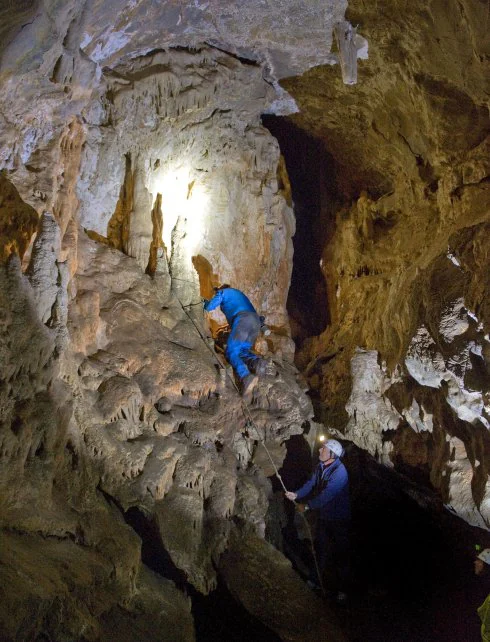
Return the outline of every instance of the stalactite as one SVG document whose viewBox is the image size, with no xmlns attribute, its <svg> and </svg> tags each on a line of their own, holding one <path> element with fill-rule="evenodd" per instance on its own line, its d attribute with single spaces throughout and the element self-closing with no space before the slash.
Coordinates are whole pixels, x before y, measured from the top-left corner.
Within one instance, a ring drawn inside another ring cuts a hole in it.
<svg viewBox="0 0 490 642">
<path fill-rule="evenodd" d="M 152 276 L 156 273 L 159 257 L 159 250 L 165 249 L 162 236 L 163 232 L 163 216 L 161 207 L 162 205 L 162 195 L 158 192 L 151 212 L 152 228 L 152 239 L 150 247 L 150 253 L 148 265 L 146 269 L 147 273 Z"/>
<path fill-rule="evenodd" d="M 125 171 L 123 183 L 121 187 L 119 198 L 114 212 L 108 224 L 107 231 L 107 237 L 111 246 L 122 251 L 127 247 L 129 239 L 130 221 L 130 216 L 133 208 L 134 200 L 134 179 L 132 166 L 131 153 L 125 154 Z"/>
</svg>

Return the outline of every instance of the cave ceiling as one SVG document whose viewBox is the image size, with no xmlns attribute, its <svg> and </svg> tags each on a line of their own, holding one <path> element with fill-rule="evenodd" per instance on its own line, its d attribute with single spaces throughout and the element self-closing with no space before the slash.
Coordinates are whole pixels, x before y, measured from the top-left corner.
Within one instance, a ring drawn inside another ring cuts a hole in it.
<svg viewBox="0 0 490 642">
<path fill-rule="evenodd" d="M 341 190 L 350 197 L 355 197 L 364 189 L 378 196 L 393 190 L 399 174 L 411 171 L 427 183 L 433 182 L 444 165 L 454 162 L 466 152 L 479 146 L 488 137 L 488 58 L 490 51 L 490 40 L 488 36 L 488 6 L 483 2 L 413 2 L 406 6 L 397 2 L 383 2 L 371 3 L 355 0 L 350 2 L 346 16 L 369 41 L 369 60 L 359 62 L 359 83 L 354 87 L 344 86 L 334 67 L 323 66 L 313 69 L 298 77 L 285 79 L 282 83 L 298 102 L 299 112 L 291 117 L 297 125 L 322 140 L 338 165 L 336 169 Z"/>
<path fill-rule="evenodd" d="M 242 58 L 263 65 L 265 74 L 276 80 L 286 76 L 296 75 L 315 65 L 335 63 L 336 57 L 331 53 L 332 27 L 343 19 L 347 3 L 339 0 L 325 2 L 315 1 L 304 3 L 281 0 L 273 2 L 251 1 L 246 4 L 213 0 L 204 2 L 164 0 L 148 2 L 117 0 L 110 2 L 98 2 L 66 3 L 47 0 L 39 2 L 22 2 L 2 8 L 2 46 L 4 50 L 2 69 L 4 73 L 15 69 L 25 71 L 38 66 L 43 56 L 61 36 L 62 46 L 68 49 L 80 48 L 86 56 L 103 67 L 113 67 L 120 62 L 143 55 L 157 48 L 176 47 L 200 48 L 205 44 L 222 49 Z M 30 51 L 24 51 L 26 42 Z"/>
</svg>

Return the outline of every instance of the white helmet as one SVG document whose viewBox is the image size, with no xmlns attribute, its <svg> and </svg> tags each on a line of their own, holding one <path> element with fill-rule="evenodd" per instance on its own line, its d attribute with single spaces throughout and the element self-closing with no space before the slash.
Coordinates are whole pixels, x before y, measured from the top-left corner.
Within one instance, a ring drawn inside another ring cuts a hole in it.
<svg viewBox="0 0 490 642">
<path fill-rule="evenodd" d="M 339 441 L 332 439 L 330 439 L 325 442 L 326 447 L 338 457 L 342 457 L 343 453 L 344 455 L 344 450 L 342 446 Z"/>
<path fill-rule="evenodd" d="M 481 560 L 485 563 L 489 565 L 490 565 L 490 549 L 486 547 L 476 558 Z"/>
</svg>

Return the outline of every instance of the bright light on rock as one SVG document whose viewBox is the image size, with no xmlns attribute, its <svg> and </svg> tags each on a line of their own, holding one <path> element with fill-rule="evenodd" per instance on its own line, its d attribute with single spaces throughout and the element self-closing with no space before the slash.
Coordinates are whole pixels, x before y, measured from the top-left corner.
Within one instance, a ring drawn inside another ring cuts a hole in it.
<svg viewBox="0 0 490 642">
<path fill-rule="evenodd" d="M 433 429 L 433 415 L 426 412 L 424 408 L 420 406 L 414 398 L 411 407 L 403 411 L 402 413 L 407 422 L 415 432 L 422 432 L 427 431 L 432 433 Z"/>
<path fill-rule="evenodd" d="M 168 251 L 171 252 L 171 240 L 172 232 L 180 219 L 184 234 L 182 241 L 187 255 L 190 260 L 204 235 L 204 231 L 208 204 L 208 197 L 202 184 L 195 182 L 188 167 L 181 167 L 174 170 L 163 172 L 154 179 L 151 190 L 155 198 L 159 192 L 162 196 L 163 230 L 162 237 Z"/>
<path fill-rule="evenodd" d="M 450 472 L 449 487 L 449 504 L 452 509 L 469 523 L 482 528 L 488 528 L 489 517 L 488 508 L 488 500 L 479 506 L 476 505 L 471 492 L 471 482 L 474 472 L 473 468 L 468 458 L 464 443 L 456 437 L 452 437 L 449 442 L 453 452 L 452 460 L 448 464 L 448 468 Z"/>
<path fill-rule="evenodd" d="M 436 345 L 430 334 L 426 328 L 422 326 L 412 340 L 405 360 L 405 364 L 410 375 L 420 384 L 435 388 L 439 388 L 445 368 L 443 357 L 436 349 Z"/>
<path fill-rule="evenodd" d="M 398 380 L 397 372 L 389 376 L 384 368 L 378 364 L 378 353 L 357 348 L 351 362 L 352 384 L 352 391 L 346 409 L 350 417 L 345 436 L 367 450 L 374 456 L 378 456 L 383 463 L 390 465 L 389 452 L 381 446 L 381 435 L 385 431 L 398 429 L 401 417 L 389 400 L 383 396 L 385 391 Z"/>
</svg>

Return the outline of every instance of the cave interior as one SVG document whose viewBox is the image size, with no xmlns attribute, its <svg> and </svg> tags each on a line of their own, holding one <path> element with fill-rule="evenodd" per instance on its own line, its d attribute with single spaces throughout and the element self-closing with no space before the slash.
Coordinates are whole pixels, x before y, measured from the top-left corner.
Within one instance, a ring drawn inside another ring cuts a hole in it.
<svg viewBox="0 0 490 642">
<path fill-rule="evenodd" d="M 490 591 L 489 574 L 474 574 L 475 546 L 490 548 L 490 235 L 489 4 L 483 0 L 380 0 L 264 1 L 174 0 L 20 1 L 0 6 L 0 638 L 6 642 L 193 641 L 477 642 L 481 637 L 478 609 Z M 340 605 L 335 599 L 335 572 L 326 568 L 322 593 L 305 583 L 316 563 L 311 541 L 320 524 L 313 510 L 302 517 L 283 492 L 300 488 L 312 473 L 323 436 L 341 441 L 352 506 L 348 600 Z M 239 381 L 224 356 L 227 322 L 220 309 L 205 314 L 202 304 L 224 282 L 244 291 L 271 331 L 256 340 L 253 351 L 267 364 L 250 398 L 241 397 Z"/>
</svg>

